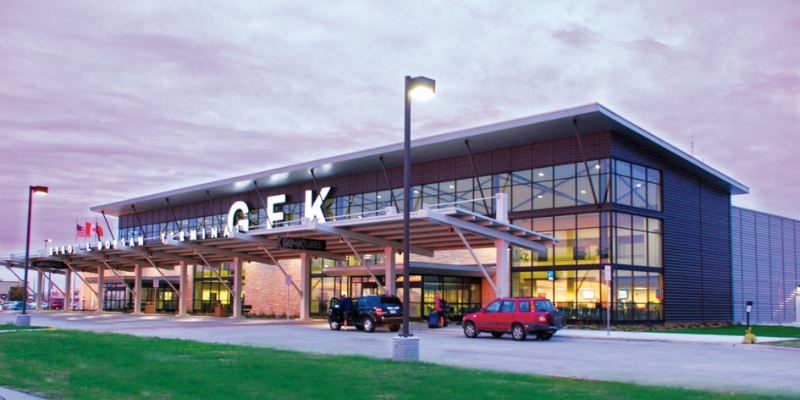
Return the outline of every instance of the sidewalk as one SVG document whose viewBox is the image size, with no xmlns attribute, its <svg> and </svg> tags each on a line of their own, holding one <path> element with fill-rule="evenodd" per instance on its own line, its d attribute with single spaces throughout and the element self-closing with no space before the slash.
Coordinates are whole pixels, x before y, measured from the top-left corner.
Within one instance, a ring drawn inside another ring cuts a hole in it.
<svg viewBox="0 0 800 400">
<path fill-rule="evenodd" d="M 33 396 L 26 393 L 11 390 L 6 388 L 0 387 L 0 400 L 47 400 L 40 397 Z"/>
<path fill-rule="evenodd" d="M 556 333 L 560 336 L 578 338 L 636 341 L 684 342 L 708 343 L 729 344 L 733 345 L 741 344 L 744 337 L 744 333 L 740 336 L 703 334 L 670 333 L 656 332 L 644 332 L 612 331 L 608 334 L 606 330 L 564 329 Z M 758 336 L 756 331 L 758 343 L 765 343 L 778 341 L 795 340 L 797 338 L 764 337 Z"/>
</svg>

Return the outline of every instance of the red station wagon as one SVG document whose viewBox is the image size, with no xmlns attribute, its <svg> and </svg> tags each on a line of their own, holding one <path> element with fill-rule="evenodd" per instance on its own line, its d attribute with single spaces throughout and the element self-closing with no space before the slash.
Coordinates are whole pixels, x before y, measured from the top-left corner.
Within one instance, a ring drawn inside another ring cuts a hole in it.
<svg viewBox="0 0 800 400">
<path fill-rule="evenodd" d="M 525 340 L 528 334 L 534 335 L 541 340 L 549 340 L 561 326 L 563 318 L 559 310 L 554 307 L 550 300 L 543 298 L 498 298 L 480 311 L 465 315 L 462 324 L 465 336 L 469 338 L 475 338 L 482 332 L 490 332 L 496 339 L 509 332 L 515 340 Z"/>
</svg>

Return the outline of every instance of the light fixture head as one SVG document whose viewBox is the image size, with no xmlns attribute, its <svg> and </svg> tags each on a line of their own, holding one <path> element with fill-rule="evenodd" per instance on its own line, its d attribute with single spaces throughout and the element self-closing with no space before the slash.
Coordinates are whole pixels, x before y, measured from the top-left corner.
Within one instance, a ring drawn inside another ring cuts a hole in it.
<svg viewBox="0 0 800 400">
<path fill-rule="evenodd" d="M 34 194 L 42 194 L 40 195 L 48 194 L 48 187 L 44 186 L 31 186 L 30 189 Z"/>
<path fill-rule="evenodd" d="M 425 100 L 431 98 L 435 93 L 435 80 L 422 76 L 417 76 L 419 77 L 410 78 L 408 85 L 408 92 L 411 97 L 418 100 Z"/>
</svg>

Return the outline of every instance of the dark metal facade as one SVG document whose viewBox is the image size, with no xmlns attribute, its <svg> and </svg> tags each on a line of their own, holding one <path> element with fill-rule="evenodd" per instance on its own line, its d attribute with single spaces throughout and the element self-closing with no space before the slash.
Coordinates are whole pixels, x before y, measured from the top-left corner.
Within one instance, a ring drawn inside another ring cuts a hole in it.
<svg viewBox="0 0 800 400">
<path fill-rule="evenodd" d="M 666 321 L 694 322 L 731 321 L 733 317 L 732 310 L 731 212 L 730 193 L 714 186 L 687 171 L 678 168 L 662 159 L 659 155 L 646 152 L 621 138 L 615 137 L 612 157 L 637 163 L 662 170 L 663 190 L 663 212 L 649 212 L 637 209 L 628 212 L 663 219 L 664 285 L 664 305 Z M 626 207 L 614 206 L 618 211 Z"/>
<path fill-rule="evenodd" d="M 793 322 L 797 320 L 796 300 L 800 283 L 800 221 L 737 207 L 732 208 L 734 321 L 746 322 L 745 306 L 747 301 L 752 301 L 751 323 L 761 322 L 774 323 Z"/>
</svg>

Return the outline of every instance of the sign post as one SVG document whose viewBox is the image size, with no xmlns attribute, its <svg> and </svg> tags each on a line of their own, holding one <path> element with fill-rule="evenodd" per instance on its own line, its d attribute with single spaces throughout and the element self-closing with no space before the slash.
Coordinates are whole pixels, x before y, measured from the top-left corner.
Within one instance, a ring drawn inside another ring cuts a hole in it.
<svg viewBox="0 0 800 400">
<path fill-rule="evenodd" d="M 605 265 L 604 274 L 606 284 L 607 288 L 607 336 L 610 336 L 610 326 L 611 304 L 611 278 L 612 276 L 611 265 Z"/>
<path fill-rule="evenodd" d="M 286 315 L 287 321 L 289 321 L 290 305 L 290 293 L 289 288 L 292 284 L 292 275 L 286 275 L 285 279 L 287 298 Z"/>
</svg>

